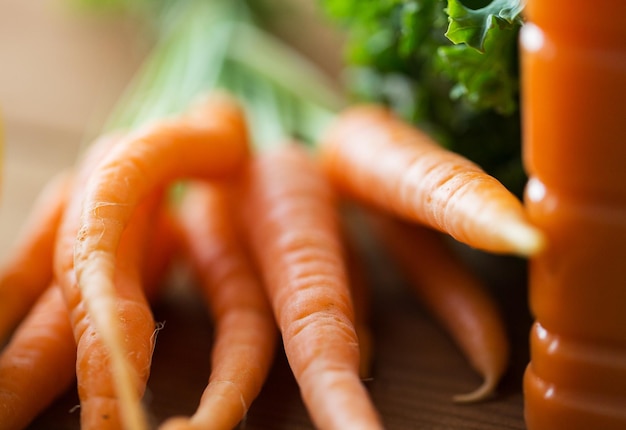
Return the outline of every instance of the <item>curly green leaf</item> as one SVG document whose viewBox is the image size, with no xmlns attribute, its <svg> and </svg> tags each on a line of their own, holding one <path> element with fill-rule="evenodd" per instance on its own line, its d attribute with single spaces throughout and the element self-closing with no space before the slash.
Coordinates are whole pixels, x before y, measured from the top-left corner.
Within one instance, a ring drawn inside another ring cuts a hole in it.
<svg viewBox="0 0 626 430">
<path fill-rule="evenodd" d="M 496 28 L 505 29 L 513 29 L 519 26 L 521 22 L 521 13 L 524 7 L 523 0 L 493 0 L 487 5 L 481 8 L 473 9 L 466 6 L 459 0 L 449 0 L 446 10 L 449 17 L 448 29 L 445 33 L 449 40 L 456 44 L 466 44 L 471 47 L 480 51 L 484 51 L 485 41 L 492 30 Z"/>
</svg>

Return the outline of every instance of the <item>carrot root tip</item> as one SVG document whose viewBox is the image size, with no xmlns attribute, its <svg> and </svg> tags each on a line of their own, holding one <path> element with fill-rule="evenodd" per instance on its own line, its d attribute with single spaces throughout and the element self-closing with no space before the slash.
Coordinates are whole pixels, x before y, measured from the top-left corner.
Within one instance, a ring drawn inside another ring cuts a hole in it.
<svg viewBox="0 0 626 430">
<path fill-rule="evenodd" d="M 522 257 L 531 257 L 541 252 L 546 247 L 546 240 L 544 234 L 535 227 L 525 224 L 514 223 L 510 225 L 504 230 L 505 238 L 515 253 Z"/>
<path fill-rule="evenodd" d="M 479 402 L 490 399 L 495 393 L 495 389 L 497 385 L 497 378 L 490 377 L 486 377 L 481 385 L 475 390 L 471 392 L 467 393 L 454 395 L 452 398 L 452 402 L 460 404 L 466 404 Z"/>
</svg>

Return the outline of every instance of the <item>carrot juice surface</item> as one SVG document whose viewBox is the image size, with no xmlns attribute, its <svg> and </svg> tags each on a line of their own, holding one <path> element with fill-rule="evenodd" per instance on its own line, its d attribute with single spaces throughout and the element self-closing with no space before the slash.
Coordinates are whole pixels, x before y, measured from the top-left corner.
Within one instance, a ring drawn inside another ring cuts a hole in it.
<svg viewBox="0 0 626 430">
<path fill-rule="evenodd" d="M 530 261 L 530 304 L 535 320 L 531 333 L 531 360 L 524 377 L 525 417 L 528 430 L 626 429 L 626 0 L 600 0 L 574 4 L 565 0 L 529 0 L 526 7 L 526 22 L 520 34 L 524 163 L 530 178 L 527 186 L 525 200 L 531 219 L 548 235 L 547 249 Z"/>
</svg>

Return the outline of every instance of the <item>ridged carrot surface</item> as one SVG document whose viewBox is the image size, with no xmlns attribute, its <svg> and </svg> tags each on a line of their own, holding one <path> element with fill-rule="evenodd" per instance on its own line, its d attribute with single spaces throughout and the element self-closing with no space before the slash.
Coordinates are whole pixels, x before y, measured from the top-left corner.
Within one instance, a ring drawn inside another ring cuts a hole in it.
<svg viewBox="0 0 626 430">
<path fill-rule="evenodd" d="M 76 347 L 68 314 L 61 292 L 53 283 L 39 298 L 0 355 L 0 430 L 19 430 L 24 428 L 59 395 L 65 391 L 75 379 Z"/>
<path fill-rule="evenodd" d="M 196 411 L 191 417 L 176 417 L 166 422 L 162 429 L 194 429 L 231 430 L 245 417 L 249 407 L 260 391 L 273 360 L 277 337 L 277 328 L 259 276 L 241 240 L 230 205 L 230 200 L 226 186 L 195 182 L 186 185 L 183 199 L 176 208 L 173 218 L 194 268 L 202 292 L 215 325 L 215 333 L 211 363 L 211 375 Z"/>
<path fill-rule="evenodd" d="M 9 344 L 2 350 L 0 357 L 0 430 L 23 429 L 31 421 L 76 379 L 76 345 L 68 311 L 61 291 L 57 283 L 52 283 L 38 298 L 24 320 L 17 318 L 19 325 Z M 65 215 L 70 192 L 76 185 L 73 180 L 74 172 L 68 171 L 51 179 L 32 208 L 22 239 L 17 241 L 17 253 L 14 261 L 23 262 L 36 258 L 36 262 L 31 261 L 32 267 L 41 268 L 39 283 L 29 283 L 24 291 L 18 269 L 26 270 L 29 266 L 22 264 L 15 268 L 9 284 L 14 288 L 6 291 L 18 295 L 25 293 L 26 297 L 38 295 L 46 272 L 50 281 L 53 263 L 52 254 L 61 217 Z M 146 292 L 151 296 L 156 295 L 159 277 L 165 272 L 171 249 L 169 228 L 163 216 L 151 231 L 151 245 L 146 254 L 142 270 Z M 17 303 L 7 299 L 6 304 Z"/>
<path fill-rule="evenodd" d="M 241 209 L 252 250 L 259 265 L 281 334 L 288 361 L 298 384 L 306 407 L 316 427 L 322 429 L 379 429 L 383 426 L 359 377 L 359 347 L 354 325 L 354 312 L 348 284 L 339 228 L 337 210 L 331 188 L 313 160 L 302 148 L 295 145 L 284 145 L 273 151 L 261 153 L 250 163 L 241 182 Z"/>
<path fill-rule="evenodd" d="M 73 258 L 76 234 L 78 230 L 86 181 L 96 164 L 120 142 L 120 136 L 105 136 L 95 143 L 79 164 L 69 200 L 59 227 L 55 252 L 55 276 L 63 293 L 68 310 L 77 350 L 76 369 L 79 397 L 81 404 L 81 427 L 85 429 L 147 428 L 147 419 L 144 415 L 140 403 L 149 373 L 153 346 L 154 320 L 144 294 L 141 276 L 144 269 L 142 258 L 151 225 L 150 213 L 158 202 L 159 194 L 155 194 L 143 204 L 125 231 L 118 251 L 115 255 L 115 275 L 112 294 L 102 299 L 108 301 L 105 307 L 89 307 L 83 290 L 77 287 Z M 112 312 L 107 317 L 114 320 L 120 335 L 123 360 L 117 363 L 92 316 L 94 312 Z"/>
<path fill-rule="evenodd" d="M 509 365 L 510 346 L 505 323 L 496 302 L 481 281 L 460 259 L 448 246 L 439 232 L 403 221 L 381 214 L 369 214 L 369 221 L 384 247 L 405 276 L 411 289 L 430 313 L 446 330 L 459 347 L 475 370 L 483 377 L 483 383 L 473 392 L 455 395 L 453 399 L 458 402 L 473 402 L 483 400 L 491 396 Z"/>
<path fill-rule="evenodd" d="M 247 133 L 242 111 L 231 98 L 218 96 L 204 99 L 178 117 L 161 120 L 125 135 L 94 166 L 85 180 L 85 189 L 82 197 L 79 217 L 72 237 L 73 258 L 66 254 L 61 254 L 61 272 L 67 272 L 71 266 L 80 294 L 81 310 L 103 343 L 111 366 L 116 395 L 123 410 L 122 417 L 126 427 L 134 429 L 146 428 L 147 424 L 140 411 L 137 385 L 130 376 L 134 373 L 129 364 L 123 343 L 130 339 L 123 334 L 122 322 L 132 322 L 119 318 L 115 280 L 119 268 L 116 253 L 122 235 L 137 207 L 152 193 L 174 180 L 186 177 L 221 177 L 232 174 L 248 155 Z M 148 315 L 138 308 L 137 313 L 147 319 Z M 71 230 L 64 233 L 66 238 L 71 234 Z M 66 287 L 63 291 L 73 291 Z"/>
<path fill-rule="evenodd" d="M 402 121 L 385 108 L 375 105 L 358 105 L 347 109 L 337 118 L 320 142 L 320 160 L 333 184 L 343 193 L 405 218 L 438 229 L 471 246 L 491 252 L 530 255 L 537 253 L 543 246 L 543 236 L 528 220 L 520 201 L 494 178 L 485 173 L 480 167 L 456 153 L 446 150 L 418 129 Z"/>
</svg>

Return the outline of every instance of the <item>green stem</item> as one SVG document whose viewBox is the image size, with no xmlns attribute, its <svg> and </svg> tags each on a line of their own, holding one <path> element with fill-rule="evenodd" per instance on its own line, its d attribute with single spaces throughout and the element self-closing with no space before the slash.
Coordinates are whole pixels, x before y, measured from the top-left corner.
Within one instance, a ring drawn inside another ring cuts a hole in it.
<svg viewBox="0 0 626 430">
<path fill-rule="evenodd" d="M 345 103 L 342 96 L 321 71 L 303 56 L 283 42 L 257 26 L 250 10 L 244 0 L 180 0 L 166 4 L 160 11 L 161 20 L 154 27 L 158 29 L 156 45 L 108 121 L 106 129 L 131 127 L 181 111 L 196 97 L 217 88 L 228 90 L 243 103 L 249 120 L 254 144 L 258 150 L 264 150 L 294 137 L 309 144 L 315 143 L 326 124 Z"/>
<path fill-rule="evenodd" d="M 130 128 L 146 122 L 179 112 L 202 92 L 215 87 L 227 55 L 232 34 L 234 7 L 222 1 L 181 0 L 173 3 L 162 11 L 157 42 L 116 106 L 107 123 L 105 129 L 121 128 Z"/>
<path fill-rule="evenodd" d="M 317 103 L 330 109 L 340 109 L 345 102 L 336 90 L 332 89 L 332 85 L 326 76 L 322 74 L 318 68 L 293 49 L 272 35 L 246 23 L 240 22 L 229 55 L 234 60 L 245 64 L 260 76 L 273 82 L 302 99 Z"/>
</svg>

